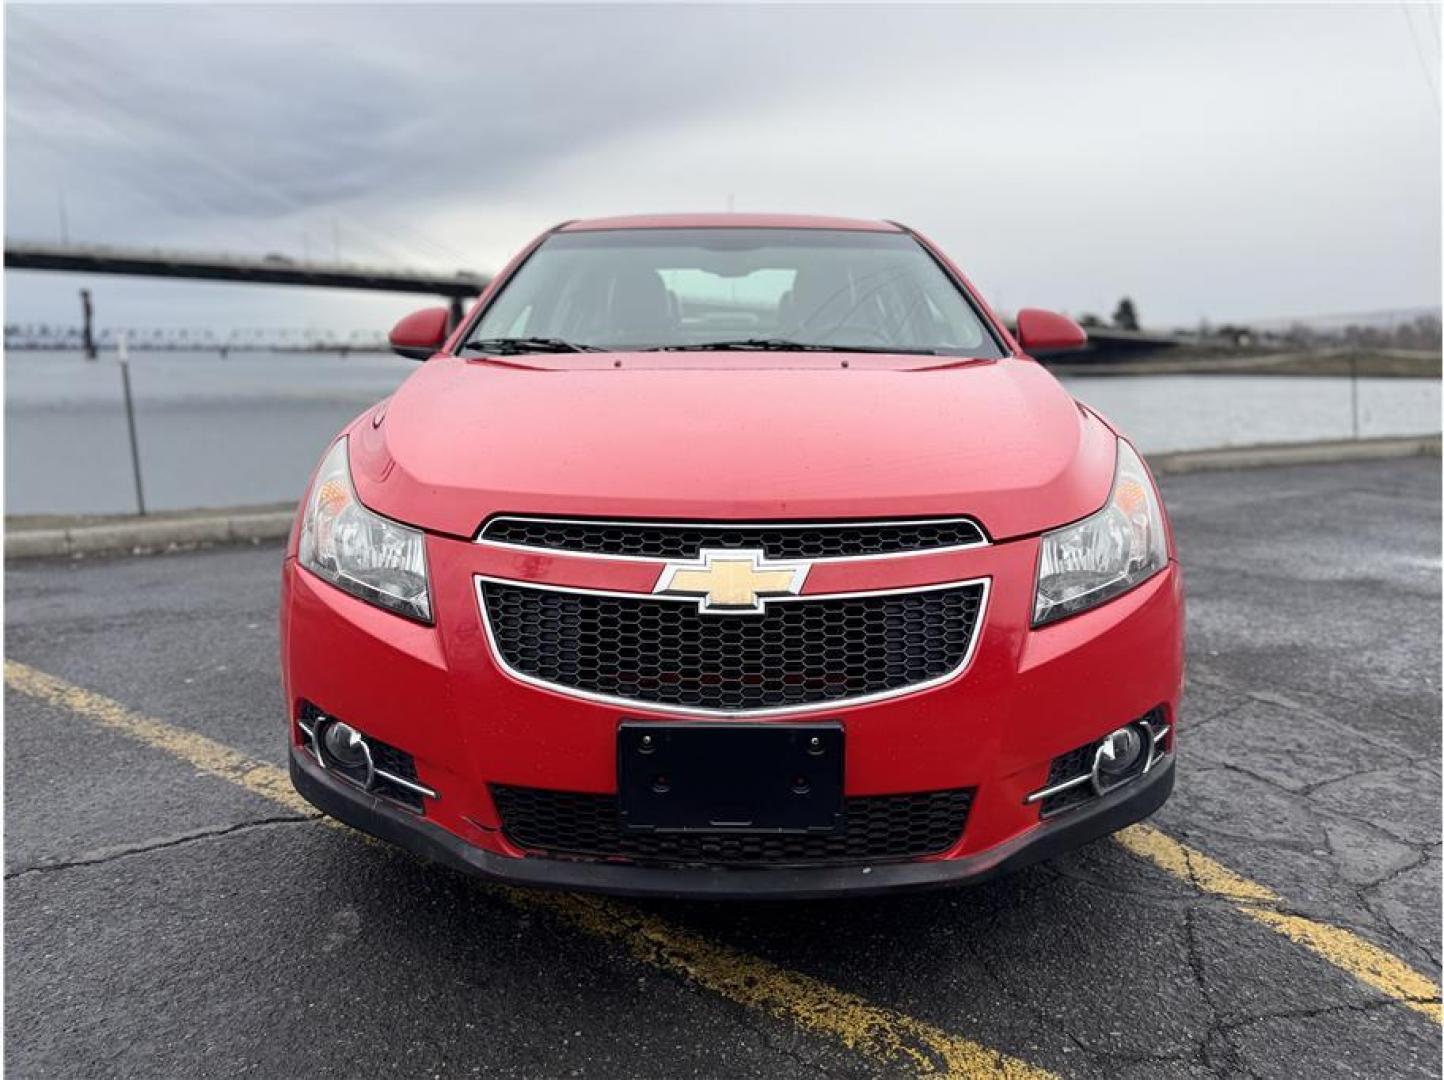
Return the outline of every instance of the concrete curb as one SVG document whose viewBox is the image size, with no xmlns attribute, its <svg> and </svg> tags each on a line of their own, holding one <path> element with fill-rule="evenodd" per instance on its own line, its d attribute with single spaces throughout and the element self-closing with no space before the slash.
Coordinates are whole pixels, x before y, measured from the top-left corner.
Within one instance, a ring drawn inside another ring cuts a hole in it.
<svg viewBox="0 0 1444 1080">
<path fill-rule="evenodd" d="M 195 517 L 123 519 L 115 522 L 62 528 L 6 529 L 4 551 L 6 559 L 117 554 L 146 554 L 221 544 L 258 543 L 284 539 L 289 533 L 295 511 L 238 509 L 229 513 Z M 1156 473 L 1162 474 L 1306 464 L 1321 464 L 1441 454 L 1441 436 L 1414 437 L 1238 447 L 1151 455 L 1147 460 Z"/>
<path fill-rule="evenodd" d="M 294 511 L 251 512 L 239 510 L 231 514 L 177 519 L 138 519 L 70 528 L 6 530 L 4 547 L 6 559 L 75 556 L 127 553 L 144 554 L 218 544 L 257 543 L 282 539 L 288 535 L 294 516 Z"/>
<path fill-rule="evenodd" d="M 1146 456 L 1150 466 L 1157 474 L 1181 474 L 1190 472 L 1310 464 L 1324 464 L 1441 454 L 1441 437 L 1436 435 L 1249 446 L 1178 452 Z"/>
</svg>

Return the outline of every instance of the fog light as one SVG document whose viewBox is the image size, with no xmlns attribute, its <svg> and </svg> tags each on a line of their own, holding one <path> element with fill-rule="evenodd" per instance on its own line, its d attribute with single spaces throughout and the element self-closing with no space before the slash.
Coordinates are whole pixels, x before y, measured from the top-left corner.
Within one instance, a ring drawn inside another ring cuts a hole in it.
<svg viewBox="0 0 1444 1080">
<path fill-rule="evenodd" d="M 1135 726 L 1130 725 L 1116 730 L 1107 736 L 1101 743 L 1097 752 L 1096 770 L 1105 777 L 1116 778 L 1130 773 L 1138 764 L 1145 748 L 1144 740 Z"/>
<path fill-rule="evenodd" d="M 370 758 L 369 751 L 361 733 L 348 725 L 338 721 L 333 721 L 325 725 L 321 738 L 323 752 L 337 765 L 345 769 L 367 768 Z"/>
</svg>

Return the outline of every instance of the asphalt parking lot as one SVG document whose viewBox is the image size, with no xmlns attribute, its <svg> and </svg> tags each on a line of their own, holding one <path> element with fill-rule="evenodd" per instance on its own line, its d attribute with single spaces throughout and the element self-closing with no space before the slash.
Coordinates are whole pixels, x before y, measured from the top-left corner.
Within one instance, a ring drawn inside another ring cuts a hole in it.
<svg viewBox="0 0 1444 1080">
<path fill-rule="evenodd" d="M 6 1063 L 12 1077 L 380 1076 L 616 1077 L 1006 1075 L 1021 1077 L 1436 1077 L 1440 1070 L 1440 461 L 1421 459 L 1174 476 L 1164 483 L 1188 574 L 1190 657 L 1177 793 L 1147 828 L 984 886 L 888 899 L 796 904 L 641 903 L 514 892 L 480 884 L 315 820 L 279 780 L 285 728 L 275 655 L 279 548 L 231 548 L 155 557 L 10 563 L 6 573 L 5 886 Z"/>
</svg>

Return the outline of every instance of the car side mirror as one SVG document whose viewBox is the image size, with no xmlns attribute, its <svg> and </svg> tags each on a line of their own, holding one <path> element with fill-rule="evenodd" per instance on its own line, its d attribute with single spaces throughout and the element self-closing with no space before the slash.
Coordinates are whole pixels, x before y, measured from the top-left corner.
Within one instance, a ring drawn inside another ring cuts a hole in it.
<svg viewBox="0 0 1444 1080">
<path fill-rule="evenodd" d="M 443 347 L 449 334 L 449 310 L 445 307 L 433 307 L 413 312 L 396 323 L 389 335 L 389 342 L 394 352 L 403 357 L 416 360 L 428 359 Z"/>
<path fill-rule="evenodd" d="M 1018 311 L 1016 337 L 1023 350 L 1031 355 L 1041 352 L 1061 352 L 1082 349 L 1087 343 L 1087 335 L 1081 326 L 1066 316 L 1043 309 L 1028 308 Z"/>
</svg>

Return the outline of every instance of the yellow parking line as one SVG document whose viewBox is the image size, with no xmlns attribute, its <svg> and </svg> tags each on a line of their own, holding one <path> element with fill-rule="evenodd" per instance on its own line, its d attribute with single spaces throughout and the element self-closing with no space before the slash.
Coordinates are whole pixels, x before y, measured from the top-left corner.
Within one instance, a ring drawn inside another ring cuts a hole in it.
<svg viewBox="0 0 1444 1080">
<path fill-rule="evenodd" d="M 621 940 L 639 958 L 682 975 L 734 1001 L 784 1017 L 872 1057 L 911 1064 L 919 1072 L 972 1073 L 984 1067 L 1005 1076 L 1042 1077 L 1049 1074 L 901 1014 L 881 1008 L 817 980 L 709 942 L 623 904 L 599 898 L 505 890 L 514 903 L 548 908 L 567 922 L 595 935 Z M 1286 937 L 1374 989 L 1437 1021 L 1442 1020 L 1439 985 L 1395 956 L 1344 928 L 1282 910 L 1281 896 L 1145 823 L 1117 834 L 1123 847 L 1205 893 L 1229 901 L 1238 911 Z M 8 687 L 165 751 L 197 768 L 302 814 L 315 812 L 295 791 L 284 769 L 255 761 L 214 740 L 137 713 L 114 701 L 9 659 L 4 670 Z"/>
<path fill-rule="evenodd" d="M 923 1076 L 1042 1078 L 1052 1074 L 901 1013 L 879 1007 L 854 994 L 724 945 L 716 944 L 627 905 L 600 897 L 526 892 L 523 902 L 550 908 L 569 923 L 599 937 L 618 939 L 638 959 L 686 978 L 735 1002 L 784 1018 L 816 1034 L 834 1037 L 849 1049 Z"/>
<path fill-rule="evenodd" d="M 229 747 L 203 736 L 139 714 L 104 696 L 73 685 L 19 662 L 7 659 L 5 663 L 5 681 L 7 686 L 30 697 L 61 707 L 104 727 L 165 751 L 189 763 L 199 771 L 228 781 L 299 813 L 314 815 L 319 813 L 296 792 L 284 770 L 257 762 Z"/>
<path fill-rule="evenodd" d="M 626 904 L 605 898 L 507 888 L 500 891 L 510 902 L 527 909 L 548 911 L 565 923 L 588 934 L 622 944 L 638 960 L 691 981 L 732 1002 L 790 1021 L 809 1033 L 834 1039 L 848 1049 L 913 1075 L 957 1077 L 993 1076 L 1007 1080 L 1052 1080 L 1054 1074 L 807 976 L 706 939 Z M 315 812 L 293 789 L 285 770 L 252 759 L 206 737 L 135 712 L 106 697 L 75 686 L 19 662 L 5 660 L 5 683 L 10 689 L 72 713 L 174 756 L 204 773 L 231 782 L 295 811 Z"/>
<path fill-rule="evenodd" d="M 1436 1021 L 1441 1021 L 1440 988 L 1435 982 L 1390 953 L 1341 927 L 1281 910 L 1284 900 L 1269 888 L 1245 878 L 1202 853 L 1179 842 L 1147 824 L 1135 824 L 1116 835 L 1119 842 L 1131 852 L 1150 861 L 1203 892 L 1227 900 L 1240 912 L 1299 944 L 1353 977 Z"/>
</svg>

